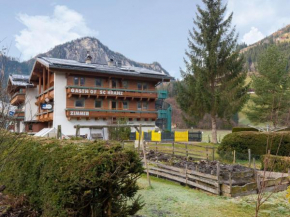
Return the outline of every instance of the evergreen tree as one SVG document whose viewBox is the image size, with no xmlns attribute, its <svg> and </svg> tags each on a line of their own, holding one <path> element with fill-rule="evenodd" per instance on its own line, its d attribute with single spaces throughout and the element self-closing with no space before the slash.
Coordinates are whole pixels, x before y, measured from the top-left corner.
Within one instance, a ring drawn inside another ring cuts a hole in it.
<svg viewBox="0 0 290 217">
<path fill-rule="evenodd" d="M 277 47 L 273 45 L 268 48 L 260 57 L 258 61 L 258 74 L 253 76 L 252 77 L 252 86 L 255 92 L 255 95 L 251 97 L 251 104 L 249 107 L 249 111 L 246 113 L 250 121 L 254 123 L 259 123 L 272 122 L 274 129 L 281 121 L 282 116 L 289 111 L 290 101 L 290 83 L 289 77 L 287 60 Z"/>
<path fill-rule="evenodd" d="M 216 124 L 217 118 L 225 118 L 229 119 L 242 108 L 248 98 L 247 92 L 248 86 L 245 85 L 246 72 L 243 69 L 244 58 L 238 54 L 237 36 L 235 33 L 235 28 L 231 29 L 232 13 L 229 17 L 225 18 L 226 6 L 222 5 L 221 0 L 202 0 L 205 5 L 205 10 L 198 6 L 197 7 L 198 12 L 194 21 L 196 28 L 189 32 L 190 36 L 188 40 L 189 51 L 185 52 L 189 60 L 185 60 L 186 67 L 186 71 L 180 71 L 185 82 L 180 82 L 178 86 L 178 93 L 177 100 L 181 108 L 188 116 L 193 117 L 197 120 L 201 120 L 206 114 L 210 114 L 211 118 L 212 134 L 212 142 L 217 144 L 217 129 Z"/>
</svg>

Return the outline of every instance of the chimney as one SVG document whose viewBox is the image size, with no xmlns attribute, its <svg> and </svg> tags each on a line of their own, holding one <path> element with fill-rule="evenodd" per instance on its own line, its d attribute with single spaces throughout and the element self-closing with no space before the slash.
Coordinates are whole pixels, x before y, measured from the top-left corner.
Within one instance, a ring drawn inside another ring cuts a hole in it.
<svg viewBox="0 0 290 217">
<path fill-rule="evenodd" d="M 87 64 L 91 64 L 92 57 L 90 55 L 89 51 L 87 51 L 87 56 L 85 62 Z"/>
<path fill-rule="evenodd" d="M 111 58 L 108 62 L 108 66 L 114 66 L 114 60 L 112 59 Z"/>
</svg>

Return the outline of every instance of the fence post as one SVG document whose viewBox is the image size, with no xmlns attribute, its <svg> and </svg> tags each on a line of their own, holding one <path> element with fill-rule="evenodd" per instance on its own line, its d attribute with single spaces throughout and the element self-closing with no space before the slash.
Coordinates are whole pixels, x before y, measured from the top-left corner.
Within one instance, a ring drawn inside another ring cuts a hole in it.
<svg viewBox="0 0 290 217">
<path fill-rule="evenodd" d="M 76 135 L 74 136 L 78 137 L 79 135 L 79 133 L 80 129 L 78 124 L 76 127 Z"/>
<path fill-rule="evenodd" d="M 155 153 L 157 156 L 157 141 L 155 144 Z"/>
<path fill-rule="evenodd" d="M 232 192 L 232 171 L 230 171 L 229 173 L 229 177 L 230 191 L 230 195 Z"/>
<path fill-rule="evenodd" d="M 57 139 L 60 139 L 62 134 L 61 131 L 61 125 L 58 125 L 57 132 Z"/>
<path fill-rule="evenodd" d="M 142 129 L 141 126 L 142 126 L 140 123 L 139 128 L 139 135 L 138 148 L 138 154 L 140 151 L 140 146 L 142 133 Z"/>
<path fill-rule="evenodd" d="M 175 155 L 174 150 L 175 152 L 174 148 L 174 141 L 172 144 L 172 154 L 174 158 L 174 153 Z"/>
<path fill-rule="evenodd" d="M 206 157 L 208 161 L 208 147 L 206 147 Z"/>
<path fill-rule="evenodd" d="M 236 161 L 236 151 L 234 149 L 233 154 L 233 162 L 235 165 Z"/>
<path fill-rule="evenodd" d="M 188 144 L 186 142 L 185 146 L 186 144 L 186 158 L 188 161 Z"/>
<path fill-rule="evenodd" d="M 187 171 L 188 167 L 187 162 L 186 160 L 186 164 L 185 167 L 186 165 L 185 170 L 186 180 L 186 184 L 187 186 L 188 178 Z"/>
<path fill-rule="evenodd" d="M 249 163 L 249 167 L 251 167 L 251 149 L 248 149 L 248 155 Z"/>
<path fill-rule="evenodd" d="M 149 186 L 152 187 L 151 184 L 150 178 L 148 165 L 147 162 L 145 150 L 145 146 L 146 142 L 144 141 L 143 140 L 142 150 L 143 148 L 144 161 L 147 173 L 147 178 Z M 141 127 L 140 128 L 141 130 Z"/>
<path fill-rule="evenodd" d="M 214 157 L 215 153 L 215 148 L 212 148 L 212 150 L 213 162 L 215 159 L 215 155 Z"/>
<path fill-rule="evenodd" d="M 217 162 L 217 175 L 218 187 L 217 191 L 218 195 L 221 195 L 221 188 L 220 185 L 221 187 L 220 183 L 221 185 L 220 180 L 220 164 L 221 163 Z"/>
</svg>

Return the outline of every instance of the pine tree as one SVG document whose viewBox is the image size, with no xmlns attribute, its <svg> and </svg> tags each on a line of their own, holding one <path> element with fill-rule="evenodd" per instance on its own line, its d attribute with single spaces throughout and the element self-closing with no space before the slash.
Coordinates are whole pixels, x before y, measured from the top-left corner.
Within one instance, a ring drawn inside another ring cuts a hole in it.
<svg viewBox="0 0 290 217">
<path fill-rule="evenodd" d="M 274 129 L 280 123 L 283 116 L 289 111 L 290 101 L 290 82 L 288 70 L 288 65 L 287 60 L 284 56 L 275 45 L 272 45 L 262 54 L 258 60 L 258 74 L 252 76 L 252 87 L 255 91 L 255 95 L 251 97 L 251 103 L 246 113 L 250 121 L 256 124 L 261 123 L 272 122 Z"/>
<path fill-rule="evenodd" d="M 189 33 L 188 45 L 190 50 L 185 53 L 189 60 L 185 59 L 186 71 L 181 71 L 184 82 L 179 82 L 177 100 L 182 110 L 188 115 L 195 118 L 197 120 L 201 120 L 206 114 L 210 114 L 211 118 L 212 132 L 212 142 L 217 144 L 217 129 L 216 124 L 217 118 L 229 119 L 242 108 L 248 98 L 247 92 L 248 86 L 245 85 L 246 72 L 243 69 L 244 59 L 239 53 L 237 42 L 237 36 L 235 33 L 235 28 L 231 29 L 232 13 L 225 19 L 226 6 L 222 5 L 221 0 L 202 0 L 205 5 L 205 10 L 198 6 L 197 7 L 198 12 L 194 21 L 195 27 Z"/>
</svg>

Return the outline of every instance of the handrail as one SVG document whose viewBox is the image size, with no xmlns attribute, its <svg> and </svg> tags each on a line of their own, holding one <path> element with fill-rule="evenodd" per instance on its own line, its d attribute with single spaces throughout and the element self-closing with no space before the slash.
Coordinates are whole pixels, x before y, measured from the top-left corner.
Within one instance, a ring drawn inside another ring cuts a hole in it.
<svg viewBox="0 0 290 217">
<path fill-rule="evenodd" d="M 38 95 L 34 97 L 37 98 L 38 98 L 43 95 L 54 89 L 54 85 L 53 87 L 51 87 L 47 89 Z"/>
<path fill-rule="evenodd" d="M 104 112 L 120 112 L 135 113 L 157 113 L 157 111 L 145 110 L 146 111 L 142 110 L 114 110 L 98 109 L 85 109 L 79 108 L 81 109 L 75 108 L 67 108 L 64 110 L 69 111 L 89 111 Z"/>
<path fill-rule="evenodd" d="M 107 90 L 122 91 L 133 92 L 148 93 L 158 93 L 157 89 L 156 91 L 148 90 L 142 90 L 126 89 L 110 88 L 98 87 L 94 87 L 80 86 L 76 86 L 70 85 L 65 87 L 67 88 L 65 89 L 71 88 L 86 89 L 101 90 Z"/>
</svg>

